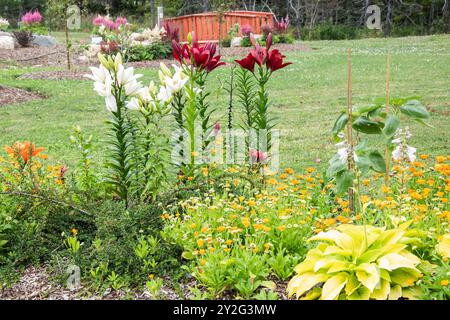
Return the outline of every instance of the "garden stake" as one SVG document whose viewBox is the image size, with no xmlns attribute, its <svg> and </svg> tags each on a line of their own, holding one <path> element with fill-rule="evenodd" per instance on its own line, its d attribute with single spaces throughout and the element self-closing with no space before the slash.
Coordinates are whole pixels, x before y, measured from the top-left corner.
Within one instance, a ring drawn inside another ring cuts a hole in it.
<svg viewBox="0 0 450 320">
<path fill-rule="evenodd" d="M 386 114 L 388 117 L 390 110 L 390 86 L 391 68 L 390 63 L 391 65 L 391 54 L 392 53 L 388 52 L 387 59 L 386 80 Z M 389 147 L 390 146 L 386 145 L 385 156 L 385 164 L 386 168 L 385 177 L 385 185 L 387 186 L 389 181 L 390 163 L 390 156 Z"/>
<path fill-rule="evenodd" d="M 351 54 L 351 50 L 349 47 L 348 52 L 348 96 L 347 94 L 348 102 L 348 107 L 347 111 L 348 117 L 347 127 L 348 145 L 349 143 L 348 169 L 350 173 L 354 171 L 353 151 L 354 147 L 353 143 L 352 120 L 352 75 Z M 353 185 L 348 189 L 349 201 L 349 205 L 350 213 L 355 213 L 354 200 L 354 194 Z"/>
</svg>

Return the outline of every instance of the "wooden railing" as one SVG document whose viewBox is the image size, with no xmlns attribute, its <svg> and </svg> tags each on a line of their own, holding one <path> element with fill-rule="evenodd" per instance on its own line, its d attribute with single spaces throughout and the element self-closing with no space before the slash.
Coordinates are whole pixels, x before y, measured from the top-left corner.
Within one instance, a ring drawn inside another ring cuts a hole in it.
<svg viewBox="0 0 450 320">
<path fill-rule="evenodd" d="M 202 42 L 213 41 L 219 41 L 219 31 L 220 29 L 221 39 L 225 38 L 230 28 L 237 24 L 241 26 L 250 25 L 255 34 L 262 34 L 262 26 L 266 24 L 273 27 L 274 23 L 274 19 L 273 14 L 266 12 L 240 11 L 224 13 L 221 27 L 219 24 L 219 19 L 217 13 L 213 12 L 183 16 L 172 18 L 167 18 L 163 20 L 172 26 L 180 29 L 180 41 L 187 41 L 187 36 L 191 31 L 195 31 L 198 40 Z"/>
</svg>

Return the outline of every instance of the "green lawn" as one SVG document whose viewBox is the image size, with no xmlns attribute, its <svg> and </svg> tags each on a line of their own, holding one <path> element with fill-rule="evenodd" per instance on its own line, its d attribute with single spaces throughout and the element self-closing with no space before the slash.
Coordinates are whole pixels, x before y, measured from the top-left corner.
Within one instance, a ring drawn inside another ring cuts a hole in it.
<svg viewBox="0 0 450 320">
<path fill-rule="evenodd" d="M 423 103 L 435 110 L 430 121 L 434 128 L 429 128 L 410 123 L 414 136 L 411 142 L 420 152 L 432 154 L 449 154 L 450 133 L 449 129 L 450 97 L 450 36 L 432 36 L 388 39 L 371 39 L 351 41 L 320 41 L 304 43 L 314 49 L 309 52 L 288 52 L 287 56 L 294 64 L 276 74 L 270 84 L 272 103 L 271 110 L 278 119 L 278 127 L 281 131 L 281 165 L 297 168 L 312 165 L 317 157 L 321 158 L 323 166 L 335 151 L 330 135 L 332 125 L 342 107 L 346 105 L 347 67 L 347 47 L 353 48 L 354 103 L 358 105 L 369 103 L 373 98 L 385 96 L 385 69 L 386 53 L 391 50 L 393 58 L 391 91 L 393 97 L 421 96 Z M 105 127 L 104 121 L 108 115 L 101 99 L 92 91 L 92 83 L 88 81 L 65 81 L 21 80 L 16 78 L 22 74 L 42 70 L 34 68 L 16 68 L 0 71 L 0 84 L 36 90 L 46 95 L 49 99 L 4 107 L 0 107 L 0 145 L 12 144 L 16 140 L 31 140 L 39 146 L 45 146 L 51 159 L 72 165 L 78 156 L 69 143 L 72 126 L 79 124 L 86 131 L 94 134 L 96 155 L 103 156 L 101 141 L 104 137 Z M 218 78 L 225 78 L 230 70 L 224 68 L 211 75 L 212 104 L 222 111 L 226 108 L 226 93 L 217 93 Z M 145 75 L 144 82 L 157 78 L 157 69 L 138 70 Z"/>
</svg>

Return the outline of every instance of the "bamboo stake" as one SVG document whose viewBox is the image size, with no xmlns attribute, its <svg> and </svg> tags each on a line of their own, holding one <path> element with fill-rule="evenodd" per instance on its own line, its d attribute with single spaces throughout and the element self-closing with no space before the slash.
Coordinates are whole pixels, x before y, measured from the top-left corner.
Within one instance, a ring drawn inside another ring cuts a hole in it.
<svg viewBox="0 0 450 320">
<path fill-rule="evenodd" d="M 390 94 L 391 62 L 391 54 L 389 51 L 387 56 L 386 77 L 386 114 L 389 115 L 390 109 Z M 385 163 L 386 169 L 384 183 L 385 181 L 385 185 L 387 185 L 389 181 L 390 163 L 390 154 L 388 145 L 386 145 L 385 154 Z"/>
<path fill-rule="evenodd" d="M 352 71 L 351 54 L 351 50 L 349 47 L 348 52 L 348 85 L 347 94 L 348 106 L 347 113 L 348 117 L 347 128 L 347 132 L 349 148 L 348 161 L 348 168 L 349 172 L 354 172 L 354 161 L 353 154 L 354 150 L 353 135 L 352 125 L 353 121 L 352 116 Z M 354 198 L 354 194 L 353 185 L 348 189 L 349 199 L 349 205 L 350 213 L 355 213 Z"/>
</svg>

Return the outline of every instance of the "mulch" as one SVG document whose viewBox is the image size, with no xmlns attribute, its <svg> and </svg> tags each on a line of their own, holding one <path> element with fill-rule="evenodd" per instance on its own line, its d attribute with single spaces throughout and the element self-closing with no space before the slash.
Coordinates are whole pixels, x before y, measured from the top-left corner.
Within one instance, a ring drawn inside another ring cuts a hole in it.
<svg viewBox="0 0 450 320">
<path fill-rule="evenodd" d="M 51 280 L 51 276 L 46 266 L 39 267 L 29 266 L 21 275 L 20 280 L 8 287 L 3 288 L 0 282 L 0 300 L 102 300 L 115 300 L 124 299 L 125 297 L 130 298 L 130 293 L 123 290 L 116 290 L 107 289 L 103 292 L 93 292 L 87 288 L 82 287 L 76 290 L 70 290 L 64 286 Z M 190 294 L 189 288 L 196 286 L 197 282 L 193 279 L 187 283 L 179 283 L 182 294 L 180 297 L 179 291 L 175 292 L 172 288 L 165 284 L 171 283 L 170 277 L 163 277 L 164 284 L 160 291 L 160 299 L 173 300 L 182 300 L 189 299 Z M 131 289 L 131 297 L 135 300 L 148 300 L 152 298 L 147 291 Z M 276 290 L 280 299 L 287 299 L 286 292 L 287 282 L 280 282 L 273 278 L 277 285 Z M 222 299 L 227 300 L 233 299 L 234 296 L 229 292 L 224 292 Z"/>
<path fill-rule="evenodd" d="M 40 99 L 45 98 L 37 93 L 22 89 L 4 86 L 0 86 L 0 106 L 7 105 Z"/>
</svg>

